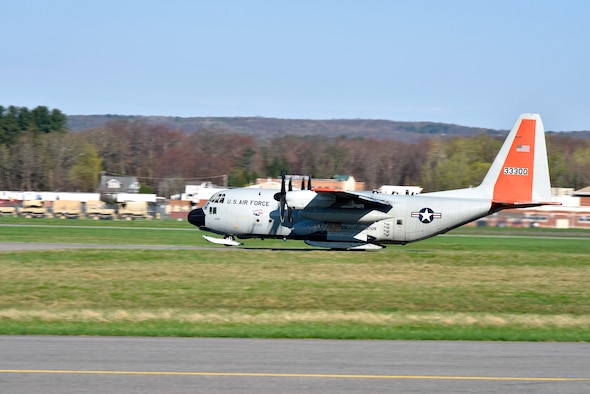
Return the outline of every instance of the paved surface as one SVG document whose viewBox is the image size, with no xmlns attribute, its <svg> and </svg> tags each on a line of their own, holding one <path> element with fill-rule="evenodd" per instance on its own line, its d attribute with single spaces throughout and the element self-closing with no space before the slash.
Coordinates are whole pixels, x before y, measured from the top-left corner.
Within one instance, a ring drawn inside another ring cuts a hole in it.
<svg viewBox="0 0 590 394">
<path fill-rule="evenodd" d="M 0 242 L 0 252 L 22 251 L 43 250 L 83 249 L 132 249 L 155 250 L 216 250 L 221 249 L 218 247 L 187 246 L 167 245 L 141 245 L 119 244 L 93 244 L 71 243 L 56 243 L 4 242 Z"/>
<path fill-rule="evenodd" d="M 5 393 L 196 393 L 372 393 L 389 392 L 412 393 L 448 392 L 481 393 L 517 392 L 537 393 L 577 393 L 590 392 L 590 344 L 582 343 L 471 342 L 451 341 L 385 341 L 180 338 L 0 336 L 0 392 Z"/>
<path fill-rule="evenodd" d="M 28 251 L 78 249 L 127 249 L 150 250 L 210 250 L 237 251 L 260 250 L 290 250 L 303 252 L 316 251 L 332 252 L 328 249 L 304 248 L 284 248 L 286 247 L 276 248 L 246 247 L 245 246 L 237 248 L 218 245 L 206 246 L 156 245 L 119 244 L 95 244 L 73 243 L 55 243 L 23 242 L 0 242 L 0 252 Z"/>
</svg>

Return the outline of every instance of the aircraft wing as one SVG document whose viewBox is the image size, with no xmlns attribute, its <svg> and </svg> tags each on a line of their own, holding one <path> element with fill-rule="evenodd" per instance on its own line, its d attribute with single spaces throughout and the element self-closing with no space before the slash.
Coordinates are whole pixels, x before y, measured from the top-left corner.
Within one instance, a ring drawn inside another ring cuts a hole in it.
<svg viewBox="0 0 590 394">
<path fill-rule="evenodd" d="M 391 202 L 387 194 L 383 194 L 364 191 L 355 192 L 353 191 L 339 191 L 327 188 L 315 188 L 314 191 L 319 194 L 332 195 L 336 200 L 336 202 L 340 205 L 347 203 L 362 202 L 368 203 L 376 208 L 381 207 L 391 207 Z"/>
</svg>

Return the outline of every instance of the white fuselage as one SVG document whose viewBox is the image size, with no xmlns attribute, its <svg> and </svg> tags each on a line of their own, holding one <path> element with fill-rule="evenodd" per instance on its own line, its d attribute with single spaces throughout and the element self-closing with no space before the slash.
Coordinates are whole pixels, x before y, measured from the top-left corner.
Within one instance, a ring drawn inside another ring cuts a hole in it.
<svg viewBox="0 0 590 394">
<path fill-rule="evenodd" d="M 380 204 L 372 204 L 371 201 L 360 198 L 353 203 L 349 202 L 339 205 L 332 195 L 310 191 L 294 191 L 286 193 L 288 205 L 282 221 L 280 213 L 280 204 L 275 198 L 278 190 L 258 189 L 234 189 L 215 194 L 203 208 L 205 216 L 203 229 L 220 234 L 235 236 L 241 238 L 279 238 L 314 239 L 323 241 L 387 243 L 398 243 L 402 244 L 427 238 L 490 214 L 491 200 L 479 197 L 476 193 L 468 197 L 422 194 L 424 195 L 389 195 L 366 192 L 367 197 L 380 200 Z"/>
</svg>

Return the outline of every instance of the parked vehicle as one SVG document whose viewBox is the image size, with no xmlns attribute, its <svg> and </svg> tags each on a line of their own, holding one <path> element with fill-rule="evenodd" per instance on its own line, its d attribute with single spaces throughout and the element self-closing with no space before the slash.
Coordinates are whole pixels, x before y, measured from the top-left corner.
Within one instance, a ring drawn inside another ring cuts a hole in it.
<svg viewBox="0 0 590 394">
<path fill-rule="evenodd" d="M 19 216 L 29 218 L 35 217 L 36 218 L 44 218 L 49 216 L 47 209 L 45 205 L 45 201 L 41 200 L 26 200 L 22 202 L 22 208 L 18 210 Z"/>
<path fill-rule="evenodd" d="M 117 218 L 117 215 L 115 209 L 107 208 L 106 204 L 102 201 L 96 200 L 91 200 L 86 202 L 85 209 L 85 213 L 88 218 L 96 220 L 103 219 L 108 219 L 112 220 Z"/>
<path fill-rule="evenodd" d="M 145 201 L 135 201 L 133 202 L 125 202 L 119 203 L 119 217 L 126 220 L 141 219 L 145 219 L 150 220 L 154 218 L 149 214 L 148 209 L 148 203 Z"/>
<path fill-rule="evenodd" d="M 5 216 L 11 216 L 16 217 L 18 213 L 17 207 L 15 203 L 11 202 L 0 202 L 0 217 Z"/>
<path fill-rule="evenodd" d="M 53 213 L 54 217 L 63 219 L 68 218 L 80 218 L 82 215 L 82 204 L 80 201 L 70 200 L 57 200 L 53 202 Z"/>
</svg>

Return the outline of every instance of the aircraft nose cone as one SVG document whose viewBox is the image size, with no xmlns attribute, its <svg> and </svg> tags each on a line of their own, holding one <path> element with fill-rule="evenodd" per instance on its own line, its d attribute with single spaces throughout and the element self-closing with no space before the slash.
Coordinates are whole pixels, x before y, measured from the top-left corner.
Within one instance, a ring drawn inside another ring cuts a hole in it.
<svg viewBox="0 0 590 394">
<path fill-rule="evenodd" d="M 188 222 L 198 227 L 201 227 L 205 225 L 205 214 L 202 208 L 198 208 L 189 212 L 188 218 Z"/>
</svg>

